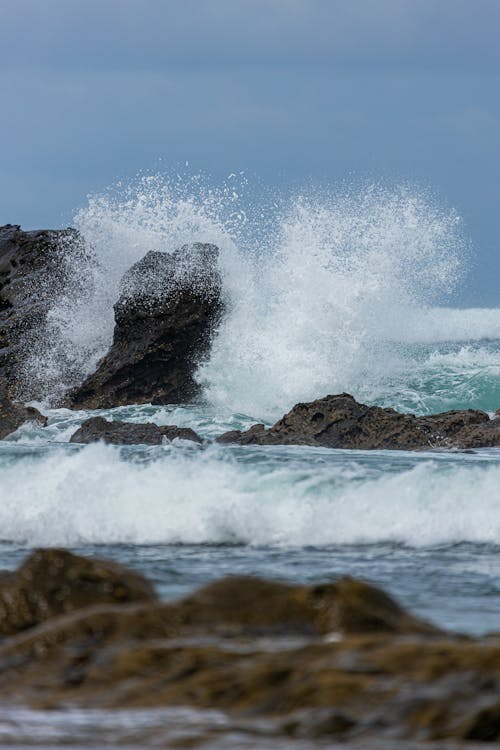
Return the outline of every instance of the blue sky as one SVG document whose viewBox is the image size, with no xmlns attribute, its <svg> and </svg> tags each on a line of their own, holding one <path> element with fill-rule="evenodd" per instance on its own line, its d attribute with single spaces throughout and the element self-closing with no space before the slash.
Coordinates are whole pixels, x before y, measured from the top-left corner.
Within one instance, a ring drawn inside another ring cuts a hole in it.
<svg viewBox="0 0 500 750">
<path fill-rule="evenodd" d="M 409 181 L 428 187 L 463 216 L 474 247 L 475 267 L 462 301 L 497 306 L 500 267 L 500 0 L 0 0 L 0 19 L 3 31 L 0 49 L 0 223 L 20 223 L 27 227 L 68 225 L 75 208 L 85 203 L 87 194 L 141 171 L 189 162 L 194 170 L 205 170 L 219 180 L 232 171 L 246 170 L 270 185 L 290 185 L 310 178 L 335 184 L 344 180 L 381 179 L 390 182 Z"/>
</svg>

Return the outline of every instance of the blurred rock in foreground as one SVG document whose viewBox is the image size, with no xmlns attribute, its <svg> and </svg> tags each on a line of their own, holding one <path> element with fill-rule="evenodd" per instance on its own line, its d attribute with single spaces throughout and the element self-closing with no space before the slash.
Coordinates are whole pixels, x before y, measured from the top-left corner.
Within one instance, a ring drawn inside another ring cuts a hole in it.
<svg viewBox="0 0 500 750">
<path fill-rule="evenodd" d="M 215 582 L 176 602 L 157 602 L 150 586 L 140 576 L 112 563 L 83 558 L 58 550 L 39 550 L 16 572 L 0 576 L 0 597 L 4 638 L 0 643 L 0 700 L 47 709 L 63 705 L 106 709 L 180 706 L 223 710 L 229 721 L 244 722 L 251 732 L 252 723 L 266 719 L 280 736 L 355 742 L 424 741 L 436 747 L 467 747 L 469 742 L 496 742 L 500 740 L 500 635 L 478 640 L 445 633 L 406 612 L 386 593 L 361 581 L 343 578 L 336 582 L 309 586 L 291 585 L 248 577 L 232 577 Z"/>
</svg>

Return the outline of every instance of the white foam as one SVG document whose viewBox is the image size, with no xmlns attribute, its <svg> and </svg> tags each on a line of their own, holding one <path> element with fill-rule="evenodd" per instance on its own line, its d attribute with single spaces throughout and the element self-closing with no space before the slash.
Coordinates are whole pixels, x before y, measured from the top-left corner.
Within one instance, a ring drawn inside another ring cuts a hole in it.
<svg viewBox="0 0 500 750">
<path fill-rule="evenodd" d="M 66 298 L 55 300 L 50 319 L 55 328 L 46 348 L 36 352 L 28 372 L 46 385 L 44 391 L 55 397 L 93 370 L 112 340 L 113 307 L 124 271 L 151 249 L 170 252 L 183 243 L 206 241 L 218 244 L 226 312 L 207 362 L 201 363 L 197 376 L 208 402 L 221 413 L 243 413 L 272 422 L 297 402 L 347 390 L 361 400 L 425 413 L 463 405 L 495 410 L 499 394 L 493 381 L 500 369 L 499 346 L 487 343 L 500 340 L 500 310 L 460 310 L 441 307 L 463 271 L 467 254 L 459 217 L 452 211 L 442 209 L 431 198 L 402 186 L 391 190 L 375 186 L 285 199 L 273 197 L 261 211 L 243 198 L 233 178 L 218 189 L 209 188 L 200 177 L 170 181 L 151 175 L 92 198 L 76 215 L 75 223 L 96 261 L 82 264 L 75 276 L 85 280 L 77 296 L 71 290 Z"/>
<path fill-rule="evenodd" d="M 23 458 L 22 468 L 17 460 L 3 465 L 0 477 L 0 525 L 2 539 L 33 545 L 72 545 L 95 543 L 159 544 L 164 543 L 239 543 L 255 545 L 325 545 L 389 541 L 418 546 L 464 541 L 500 543 L 500 465 L 472 459 L 468 464 L 441 459 L 419 459 L 414 467 L 381 474 L 357 458 L 329 460 L 327 451 L 317 460 L 295 462 L 293 450 L 287 460 L 272 460 L 272 452 L 263 452 L 260 462 L 250 460 L 247 448 L 244 461 L 238 461 L 224 449 L 215 447 L 202 451 L 187 451 L 173 446 L 157 451 L 157 460 L 129 459 L 116 447 L 97 444 L 70 451 L 59 448 L 51 454 Z"/>
</svg>

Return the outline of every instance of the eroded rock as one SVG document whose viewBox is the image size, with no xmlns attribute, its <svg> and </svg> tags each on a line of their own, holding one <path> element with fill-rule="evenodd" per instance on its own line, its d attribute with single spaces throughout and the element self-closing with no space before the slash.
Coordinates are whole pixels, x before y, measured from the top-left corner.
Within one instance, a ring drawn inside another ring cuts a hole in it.
<svg viewBox="0 0 500 750">
<path fill-rule="evenodd" d="M 233 431 L 224 434 L 218 438 L 218 442 L 245 445 L 306 445 L 350 449 L 376 449 L 413 450 L 437 448 L 470 448 L 500 446 L 500 418 L 491 420 L 485 412 L 474 410 L 451 411 L 434 415 L 417 417 L 411 414 L 402 414 L 392 409 L 358 403 L 351 395 L 344 393 L 330 396 L 311 402 L 298 404 L 287 414 L 269 429 L 258 423 L 245 432 Z"/>
<path fill-rule="evenodd" d="M 202 443 L 202 439 L 196 432 L 189 428 L 183 428 L 173 425 L 159 426 L 153 423 L 146 423 L 140 424 L 116 421 L 111 422 L 102 417 L 94 417 L 86 420 L 81 426 L 71 437 L 70 442 L 75 443 L 90 443 L 100 441 L 111 444 L 126 445 L 135 445 L 140 444 L 159 445 L 166 439 L 171 441 L 177 438 Z"/>
<path fill-rule="evenodd" d="M 78 408 L 103 408 L 136 403 L 182 403 L 193 399 L 198 393 L 198 386 L 194 379 L 194 373 L 200 361 L 208 352 L 212 335 L 222 313 L 221 282 L 217 267 L 218 247 L 209 244 L 195 243 L 182 247 L 171 254 L 151 251 L 128 271 L 122 279 L 120 297 L 115 306 L 115 325 L 113 343 L 110 350 L 100 362 L 95 373 L 87 378 L 82 385 L 68 395 L 67 405 Z"/>
</svg>

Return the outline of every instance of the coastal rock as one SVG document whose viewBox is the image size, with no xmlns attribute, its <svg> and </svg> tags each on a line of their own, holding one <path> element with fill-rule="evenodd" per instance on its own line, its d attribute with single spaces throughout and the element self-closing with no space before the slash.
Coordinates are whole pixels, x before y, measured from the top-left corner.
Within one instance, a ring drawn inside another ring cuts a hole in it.
<svg viewBox="0 0 500 750">
<path fill-rule="evenodd" d="M 44 416 L 35 408 L 12 402 L 6 394 L 6 389 L 4 385 L 0 385 L 0 440 L 13 432 L 26 422 L 36 421 L 44 427 L 47 423 L 47 418 Z"/>
<path fill-rule="evenodd" d="M 195 243 L 183 246 L 171 254 L 152 251 L 131 267 L 122 279 L 120 297 L 115 306 L 115 325 L 113 343 L 109 351 L 100 362 L 95 373 L 69 394 L 67 405 L 76 408 L 103 408 L 136 403 L 182 403 L 193 399 L 198 394 L 198 387 L 194 379 L 194 373 L 199 362 L 208 352 L 212 334 L 222 314 L 221 281 L 217 267 L 218 247 L 209 244 Z"/>
<path fill-rule="evenodd" d="M 380 589 L 350 578 L 320 585 L 293 585 L 240 576 L 216 581 L 182 599 L 169 603 L 155 602 L 150 588 L 145 591 L 143 579 L 129 597 L 108 595 L 107 576 L 95 571 L 96 561 L 90 561 L 90 572 L 82 572 L 83 559 L 69 556 L 78 574 L 73 576 L 62 551 L 38 551 L 38 565 L 30 560 L 15 573 L 0 576 L 1 605 L 12 607 L 6 585 L 19 596 L 9 577 L 31 593 L 19 608 L 20 615 L 0 645 L 0 700 L 43 708 L 66 706 L 106 709 L 181 706 L 226 711 L 225 727 L 237 722 L 239 732 L 254 731 L 256 719 L 264 717 L 273 737 L 355 739 L 361 733 L 365 742 L 402 741 L 467 741 L 496 742 L 500 737 L 498 698 L 500 683 L 500 638 L 492 636 L 480 640 L 448 634 L 409 614 Z"/>
<path fill-rule="evenodd" d="M 26 401 L 46 395 L 39 391 L 27 364 L 41 338 L 51 335 L 46 329 L 47 313 L 54 301 L 68 284 L 71 274 L 69 261 L 77 255 L 82 257 L 85 253 L 77 232 L 73 229 L 22 231 L 19 225 L 0 226 L 0 380 L 6 383 L 9 396 Z"/>
<path fill-rule="evenodd" d="M 417 417 L 411 414 L 402 414 L 392 409 L 358 403 L 351 395 L 345 393 L 326 397 L 309 403 L 300 403 L 269 429 L 258 423 L 245 432 L 233 431 L 225 433 L 218 438 L 218 442 L 245 445 L 305 445 L 335 448 L 368 450 L 373 449 L 409 450 L 437 448 L 470 448 L 500 446 L 500 418 L 491 420 L 485 412 L 474 410 L 452 411 L 434 415 Z"/>
<path fill-rule="evenodd" d="M 177 438 L 202 443 L 202 439 L 196 432 L 189 428 L 181 428 L 174 425 L 158 426 L 153 423 L 136 424 L 117 421 L 111 422 L 102 417 L 94 417 L 86 420 L 72 436 L 69 442 L 76 443 L 89 443 L 96 442 L 101 440 L 106 443 L 122 445 L 135 445 L 140 444 L 159 445 L 166 439 L 171 441 Z"/>
<path fill-rule="evenodd" d="M 109 604 L 152 601 L 156 599 L 152 585 L 139 574 L 111 561 L 82 557 L 61 549 L 41 549 L 33 552 L 17 571 L 10 573 L 2 572 L 0 579 L 0 636 L 10 635 L 34 626 L 53 617 L 92 605 L 104 603 Z"/>
</svg>

